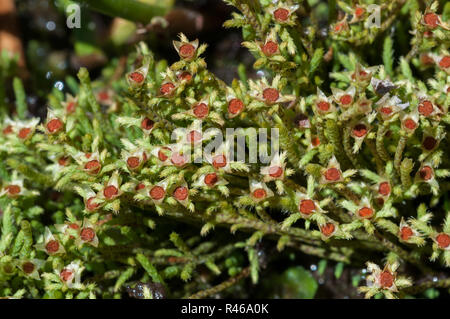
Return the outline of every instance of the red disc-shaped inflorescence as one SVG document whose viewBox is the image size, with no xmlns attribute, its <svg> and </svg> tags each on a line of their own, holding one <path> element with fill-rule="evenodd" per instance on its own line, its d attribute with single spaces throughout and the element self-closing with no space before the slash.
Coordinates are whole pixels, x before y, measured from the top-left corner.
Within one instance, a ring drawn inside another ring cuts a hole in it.
<svg viewBox="0 0 450 319">
<path fill-rule="evenodd" d="M 425 116 L 428 116 L 432 114 L 434 108 L 433 105 L 430 101 L 426 100 L 419 104 L 418 109 L 419 113 Z"/>
<path fill-rule="evenodd" d="M 233 115 L 237 114 L 243 110 L 244 106 L 244 105 L 243 101 L 237 98 L 234 98 L 230 100 L 228 104 L 228 109 L 229 113 L 233 114 Z"/>
<path fill-rule="evenodd" d="M 35 268 L 35 265 L 31 262 L 28 261 L 22 264 L 22 270 L 27 274 L 29 274 L 33 272 Z"/>
<path fill-rule="evenodd" d="M 73 277 L 73 271 L 70 270 L 65 268 L 60 273 L 60 279 L 65 282 L 70 281 Z"/>
<path fill-rule="evenodd" d="M 439 65 L 441 68 L 445 68 L 445 69 L 450 67 L 450 54 L 449 56 L 445 56 L 439 61 Z"/>
<path fill-rule="evenodd" d="M 330 103 L 329 103 L 325 101 L 320 101 L 317 105 L 318 109 L 324 112 L 327 112 L 330 108 Z"/>
<path fill-rule="evenodd" d="M 102 91 L 98 93 L 98 97 L 101 101 L 105 102 L 109 100 L 110 99 L 110 95 L 109 95 L 108 91 L 104 90 L 106 91 Z"/>
<path fill-rule="evenodd" d="M 99 206 L 99 204 L 98 203 L 94 203 L 95 197 L 90 197 L 86 202 L 86 206 L 87 210 L 92 211 L 96 210 Z"/>
<path fill-rule="evenodd" d="M 392 107 L 388 106 L 386 107 L 382 107 L 380 110 L 380 112 L 384 114 L 385 115 L 389 115 L 393 112 Z"/>
<path fill-rule="evenodd" d="M 59 249 L 59 242 L 56 240 L 50 240 L 45 246 L 46 251 L 51 254 L 52 253 L 56 253 Z"/>
<path fill-rule="evenodd" d="M 21 190 L 20 186 L 16 185 L 9 185 L 5 187 L 6 192 L 7 190 L 8 195 L 13 196 L 18 195 L 21 191 Z"/>
<path fill-rule="evenodd" d="M 5 127 L 2 131 L 3 135 L 7 135 L 13 132 L 13 128 L 12 125 L 9 125 Z"/>
<path fill-rule="evenodd" d="M 186 158 L 181 154 L 177 152 L 172 154 L 171 159 L 172 164 L 178 167 L 179 167 L 183 166 L 186 162 Z"/>
<path fill-rule="evenodd" d="M 270 167 L 269 168 L 269 176 L 273 177 L 274 178 L 278 178 L 282 176 L 283 172 L 283 168 L 279 166 L 275 165 Z"/>
<path fill-rule="evenodd" d="M 320 145 L 320 138 L 316 136 L 311 139 L 311 143 L 313 147 L 316 147 Z"/>
<path fill-rule="evenodd" d="M 174 190 L 173 195 L 176 199 L 181 201 L 185 200 L 188 196 L 188 191 L 187 187 L 183 186 L 179 186 Z"/>
<path fill-rule="evenodd" d="M 212 173 L 205 175 L 204 179 L 204 183 L 208 186 L 213 186 L 217 183 L 218 179 L 218 177 L 216 173 Z"/>
<path fill-rule="evenodd" d="M 269 57 L 272 56 L 278 52 L 278 44 L 272 41 L 268 41 L 263 45 L 262 49 L 262 53 L 263 51 L 264 55 L 269 56 Z"/>
<path fill-rule="evenodd" d="M 335 225 L 332 223 L 326 223 L 326 224 L 320 227 L 320 230 L 323 235 L 327 236 L 327 237 L 332 235 L 334 233 L 335 229 Z"/>
<path fill-rule="evenodd" d="M 144 82 L 144 75 L 140 72 L 139 72 L 135 71 L 137 72 L 132 72 L 129 76 L 130 80 L 136 83 L 140 84 Z"/>
<path fill-rule="evenodd" d="M 436 240 L 440 248 L 445 249 L 449 247 L 450 245 L 450 236 L 447 234 L 443 233 L 436 235 Z"/>
<path fill-rule="evenodd" d="M 412 120 L 414 119 L 408 118 L 403 121 L 403 124 L 407 129 L 412 130 L 416 129 L 417 125 L 416 121 Z"/>
<path fill-rule="evenodd" d="M 365 9 L 361 7 L 357 7 L 354 12 L 356 17 L 358 18 L 362 16 L 365 12 Z"/>
<path fill-rule="evenodd" d="M 380 286 L 384 288 L 391 288 L 394 283 L 394 276 L 388 271 L 384 271 L 382 272 L 381 273 L 379 279 Z"/>
<path fill-rule="evenodd" d="M 341 23 L 336 24 L 334 27 L 334 31 L 336 32 L 340 32 L 344 27 L 344 23 L 341 22 Z"/>
<path fill-rule="evenodd" d="M 358 137 L 362 137 L 366 135 L 368 131 L 367 126 L 365 124 L 361 123 L 356 125 L 355 125 L 352 130 L 354 136 Z"/>
<path fill-rule="evenodd" d="M 163 187 L 159 186 L 153 186 L 150 191 L 149 194 L 152 199 L 157 200 L 161 200 L 165 195 L 165 191 Z"/>
<path fill-rule="evenodd" d="M 389 182 L 381 182 L 379 185 L 378 189 L 378 193 L 383 196 L 388 196 L 390 194 L 391 190 L 391 188 Z"/>
<path fill-rule="evenodd" d="M 92 242 L 94 239 L 96 234 L 93 228 L 89 227 L 85 227 L 81 229 L 80 236 L 81 240 L 85 241 L 86 242 Z"/>
<path fill-rule="evenodd" d="M 145 188 L 145 184 L 143 183 L 139 183 L 135 186 L 135 190 L 138 191 Z"/>
<path fill-rule="evenodd" d="M 353 99 L 351 95 L 347 94 L 340 96 L 339 102 L 343 105 L 347 105 L 351 104 Z"/>
<path fill-rule="evenodd" d="M 434 149 L 437 144 L 437 140 L 431 136 L 428 136 L 423 140 L 422 145 L 425 150 L 430 151 Z"/>
<path fill-rule="evenodd" d="M 328 169 L 325 172 L 325 179 L 328 181 L 337 181 L 341 178 L 341 174 L 339 169 L 333 167 Z"/>
<path fill-rule="evenodd" d="M 185 71 L 181 73 L 176 77 L 180 80 L 185 81 L 190 81 L 192 78 L 192 74 L 186 71 Z"/>
<path fill-rule="evenodd" d="M 362 70 L 360 71 L 359 72 L 359 73 L 354 72 L 351 76 L 352 79 L 355 80 L 356 80 L 356 79 L 358 75 L 360 79 L 364 79 L 365 78 L 370 74 L 363 70 Z"/>
<path fill-rule="evenodd" d="M 271 103 L 275 103 L 279 98 L 279 91 L 274 88 L 265 88 L 263 92 L 263 97 L 266 102 Z"/>
<path fill-rule="evenodd" d="M 106 187 L 105 187 L 103 191 L 103 193 L 106 199 L 111 199 L 118 195 L 118 189 L 114 185 L 110 185 Z"/>
<path fill-rule="evenodd" d="M 358 210 L 358 212 L 359 216 L 363 218 L 371 218 L 373 216 L 374 212 L 374 210 L 372 208 L 368 207 L 364 207 Z"/>
<path fill-rule="evenodd" d="M 284 22 L 288 20 L 290 12 L 288 9 L 282 8 L 277 8 L 273 13 L 274 17 L 277 21 Z"/>
<path fill-rule="evenodd" d="M 267 195 L 266 190 L 262 188 L 257 188 L 259 189 L 255 189 L 252 194 L 254 198 L 258 199 L 262 199 L 266 197 Z"/>
<path fill-rule="evenodd" d="M 63 125 L 62 121 L 60 119 L 56 118 L 51 120 L 47 123 L 47 128 L 48 132 L 52 134 L 56 133 L 62 129 Z"/>
<path fill-rule="evenodd" d="M 169 158 L 168 157 L 166 154 L 166 151 L 170 151 L 171 150 L 167 147 L 162 147 L 158 152 L 158 158 L 159 160 L 164 162 L 165 161 Z"/>
<path fill-rule="evenodd" d="M 429 166 L 424 166 L 419 172 L 420 177 L 424 180 L 426 181 L 430 180 L 433 176 L 433 171 L 431 167 Z"/>
<path fill-rule="evenodd" d="M 58 159 L 58 164 L 61 166 L 67 166 L 69 161 L 69 158 L 65 156 L 63 156 Z"/>
<path fill-rule="evenodd" d="M 212 162 L 213 167 L 217 169 L 225 167 L 227 164 L 227 160 L 225 155 L 221 154 L 220 154 L 213 157 Z"/>
<path fill-rule="evenodd" d="M 424 17 L 424 21 L 427 26 L 432 29 L 435 29 L 439 24 L 439 19 L 438 15 L 437 15 L 433 13 L 427 13 Z"/>
<path fill-rule="evenodd" d="M 66 106 L 66 112 L 69 113 L 74 113 L 76 109 L 77 103 L 73 101 L 69 102 L 68 102 Z"/>
<path fill-rule="evenodd" d="M 193 109 L 193 112 L 196 117 L 200 119 L 204 118 L 208 115 L 209 111 L 209 106 L 204 103 L 200 103 L 196 105 L 195 105 Z"/>
<path fill-rule="evenodd" d="M 141 128 L 144 130 L 150 130 L 152 129 L 154 125 L 154 121 L 153 121 L 150 119 L 146 117 L 141 121 Z"/>
<path fill-rule="evenodd" d="M 160 88 L 160 94 L 165 96 L 170 95 L 175 88 L 175 85 L 173 83 L 169 82 L 162 84 Z"/>
<path fill-rule="evenodd" d="M 180 47 L 179 52 L 180 56 L 184 59 L 191 59 L 194 57 L 195 53 L 195 48 L 193 45 L 189 44 L 184 44 Z"/>
<path fill-rule="evenodd" d="M 137 168 L 140 164 L 140 160 L 139 157 L 134 156 L 127 158 L 127 166 L 132 169 L 133 169 Z"/>
<path fill-rule="evenodd" d="M 18 137 L 22 139 L 26 139 L 29 135 L 31 132 L 31 128 L 23 128 L 21 129 L 20 129 L 18 133 Z"/>
<path fill-rule="evenodd" d="M 68 227 L 72 229 L 76 229 L 75 230 L 79 229 L 79 225 L 75 223 L 71 223 L 67 225 L 69 226 Z"/>
<path fill-rule="evenodd" d="M 99 161 L 97 160 L 92 160 L 88 162 L 87 162 L 84 167 L 88 172 L 88 173 L 93 174 L 98 174 L 101 168 L 101 165 Z"/>
<path fill-rule="evenodd" d="M 316 207 L 316 206 L 313 200 L 307 199 L 303 199 L 305 200 L 301 200 L 299 206 L 299 210 L 302 214 L 309 215 L 313 213 L 315 211 Z"/>
<path fill-rule="evenodd" d="M 412 235 L 413 237 L 413 230 L 408 226 L 403 226 L 400 230 L 400 236 L 402 240 L 407 241 L 409 240 Z"/>
</svg>

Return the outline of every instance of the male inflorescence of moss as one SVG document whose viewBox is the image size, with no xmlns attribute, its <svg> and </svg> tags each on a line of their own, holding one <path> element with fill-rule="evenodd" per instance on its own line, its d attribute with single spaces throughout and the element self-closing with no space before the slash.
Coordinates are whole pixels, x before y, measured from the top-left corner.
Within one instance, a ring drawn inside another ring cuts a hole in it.
<svg viewBox="0 0 450 319">
<path fill-rule="evenodd" d="M 240 67 L 240 78 L 228 85 L 209 72 L 202 56 L 207 46 L 182 35 L 173 44 L 181 59 L 168 67 L 164 61 L 157 62 L 145 44 L 140 43 L 128 66 L 131 71 L 118 79 L 113 71 L 92 82 L 86 68 L 78 72 L 80 85 L 71 85 L 73 96 L 55 91 L 49 96 L 47 117 L 44 121 L 28 116 L 22 83 L 15 78 L 16 115 L 3 115 L 0 138 L 1 207 L 0 274 L 0 295 L 8 297 L 49 298 L 102 298 L 123 297 L 150 298 L 190 296 L 194 298 L 212 296 L 250 276 L 254 284 L 264 279 L 258 275 L 265 264 L 260 255 L 260 241 L 275 241 L 280 254 L 285 249 L 363 267 L 367 261 L 367 284 L 358 289 L 368 297 L 382 294 L 388 298 L 404 297 L 431 287 L 449 287 L 448 277 L 414 286 L 413 281 L 444 272 L 450 267 L 450 219 L 447 205 L 443 204 L 449 189 L 449 144 L 446 134 L 449 124 L 450 61 L 448 24 L 449 6 L 440 9 L 437 1 L 422 8 L 418 1 L 404 0 L 387 1 L 380 4 L 381 26 L 367 27 L 370 14 L 367 1 L 338 1 L 339 11 L 328 8 L 329 27 L 318 24 L 324 7 L 300 1 L 283 2 L 227 0 L 238 9 L 224 27 L 242 27 L 245 47 L 256 57 L 254 67 L 263 71 L 257 79 L 249 79 Z M 204 133 L 206 128 L 242 128 L 242 134 L 250 134 L 252 128 L 278 128 L 280 152 L 267 164 L 232 161 L 223 148 L 217 148 L 208 161 L 197 163 L 187 157 L 185 146 L 206 145 L 213 137 Z M 375 42 L 383 46 L 380 65 L 368 65 L 365 54 Z M 170 135 L 178 127 L 189 128 L 183 142 L 175 144 Z M 410 47 L 402 56 L 394 57 L 399 38 Z M 412 30 L 398 29 L 398 19 L 408 20 Z M 229 259 L 232 254 L 247 255 L 247 260 Z M 218 234 L 221 227 L 228 227 L 230 232 Z M 202 131 L 196 129 L 200 120 Z"/>
</svg>

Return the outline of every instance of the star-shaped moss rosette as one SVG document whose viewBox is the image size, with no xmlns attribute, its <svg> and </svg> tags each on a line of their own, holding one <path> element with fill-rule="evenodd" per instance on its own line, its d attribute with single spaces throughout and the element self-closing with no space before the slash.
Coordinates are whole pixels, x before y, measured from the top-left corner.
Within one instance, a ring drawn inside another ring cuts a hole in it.
<svg viewBox="0 0 450 319">
<path fill-rule="evenodd" d="M 249 93 L 255 100 L 248 106 L 249 110 L 258 110 L 262 108 L 270 108 L 275 111 L 279 106 L 280 102 L 281 103 L 291 102 L 296 99 L 294 95 L 286 94 L 286 95 L 282 93 L 283 88 L 286 84 L 281 81 L 281 75 L 276 75 L 273 79 L 271 84 L 269 84 L 268 80 L 264 77 L 256 81 L 250 80 L 249 81 L 250 92 Z"/>
<path fill-rule="evenodd" d="M 250 50 L 257 58 L 254 64 L 254 68 L 260 68 L 264 66 L 277 67 L 285 69 L 290 69 L 295 67 L 295 63 L 288 61 L 285 56 L 295 54 L 296 50 L 295 47 L 291 41 L 282 41 L 286 36 L 283 37 L 284 34 L 280 34 L 274 27 L 268 33 L 264 40 L 265 41 L 245 41 L 241 44 Z M 281 41 L 278 40 L 281 36 Z"/>
<path fill-rule="evenodd" d="M 226 92 L 226 97 L 228 116 L 231 119 L 237 117 L 244 118 L 246 114 L 246 106 L 250 103 L 251 99 L 247 94 L 247 89 L 243 82 L 233 81 L 231 87 L 227 87 Z"/>
<path fill-rule="evenodd" d="M 436 13 L 437 9 L 437 2 L 434 2 L 431 6 L 426 9 L 421 18 L 420 23 L 425 26 L 425 28 L 431 31 L 441 28 L 445 29 L 446 30 L 450 30 L 450 26 L 446 23 L 442 21 L 442 17 L 438 14 Z"/>
<path fill-rule="evenodd" d="M 401 195 L 402 191 L 401 185 L 396 185 L 393 180 L 394 175 L 394 170 L 393 163 L 389 162 L 386 166 L 385 171 L 379 175 L 369 170 L 363 169 L 359 170 L 359 174 L 365 178 L 373 183 L 371 187 L 371 194 L 375 200 L 376 203 L 381 206 L 388 200 L 393 196 Z"/>
<path fill-rule="evenodd" d="M 282 25 L 286 25 L 291 26 L 295 25 L 296 17 L 295 13 L 296 11 L 299 7 L 299 5 L 291 5 L 286 2 L 281 1 L 277 1 L 275 5 L 271 6 L 268 11 L 271 15 L 274 22 Z"/>
<path fill-rule="evenodd" d="M 249 165 L 240 161 L 234 161 L 232 158 L 231 145 L 230 141 L 226 141 L 222 143 L 216 148 L 210 152 L 202 152 L 204 160 L 211 165 L 215 169 L 220 172 L 231 173 L 234 171 L 249 172 Z"/>
<path fill-rule="evenodd" d="M 64 266 L 61 266 L 55 269 L 53 273 L 46 273 L 42 274 L 43 277 L 48 284 L 52 286 L 53 289 L 60 289 L 64 291 L 69 289 L 80 290 L 85 289 L 85 286 L 81 282 L 81 274 L 84 269 L 80 260 L 76 260 Z"/>
<path fill-rule="evenodd" d="M 348 18 L 347 13 L 342 19 L 338 21 L 334 24 L 330 26 L 330 31 L 337 36 L 344 36 L 348 34 L 350 30 L 348 22 Z"/>
<path fill-rule="evenodd" d="M 412 280 L 403 276 L 399 276 L 396 271 L 400 265 L 398 262 L 392 263 L 394 264 L 387 263 L 382 270 L 378 265 L 371 262 L 367 262 L 367 269 L 370 274 L 367 277 L 366 282 L 366 286 L 362 286 L 357 289 L 361 292 L 365 294 L 365 298 L 368 299 L 379 293 L 383 294 L 384 297 L 388 299 L 395 299 L 397 298 L 396 294 L 403 289 L 412 286 Z"/>
<path fill-rule="evenodd" d="M 309 176 L 307 180 L 307 187 L 306 192 L 299 190 L 293 194 L 294 202 L 295 206 L 293 206 L 294 211 L 283 221 L 282 228 L 286 229 L 292 226 L 295 222 L 301 218 L 306 219 L 305 228 L 308 229 L 311 221 L 315 222 L 319 225 L 326 225 L 330 218 L 324 215 L 328 212 L 324 209 L 332 200 L 332 198 L 328 197 L 319 200 L 317 194 L 317 185 L 312 176 Z"/>
<path fill-rule="evenodd" d="M 16 268 L 17 267 L 20 271 L 23 276 L 31 278 L 35 280 L 40 280 L 40 272 L 45 263 L 45 260 L 34 258 L 24 258 L 26 259 L 22 259 L 15 261 Z"/>
<path fill-rule="evenodd" d="M 313 108 L 313 111 L 320 116 L 324 116 L 328 114 L 333 114 L 337 110 L 335 104 L 334 106 L 333 96 L 327 97 L 318 87 L 317 89 L 317 93 Z"/>
<path fill-rule="evenodd" d="M 61 102 L 61 104 L 63 107 L 65 114 L 68 116 L 75 113 L 77 111 L 78 103 L 78 98 L 76 95 L 75 97 L 68 93 L 66 93 L 65 100 Z"/>
<path fill-rule="evenodd" d="M 6 196 L 11 199 L 20 200 L 20 198 L 34 197 L 39 195 L 39 191 L 27 189 L 24 184 L 25 179 L 20 177 L 16 174 L 13 174 L 12 179 L 9 181 L 3 180 L 1 186 L 0 193 L 0 197 Z"/>
<path fill-rule="evenodd" d="M 386 201 L 383 205 L 381 209 L 377 209 L 369 197 L 362 197 L 358 203 L 346 200 L 342 200 L 339 204 L 346 209 L 351 216 L 353 220 L 351 223 L 343 225 L 342 228 L 347 232 L 363 227 L 367 233 L 372 234 L 375 232 L 377 225 L 381 228 L 392 227 L 387 220 L 388 218 L 397 216 L 397 211 L 392 206 L 391 201 Z"/>
<path fill-rule="evenodd" d="M 193 41 L 189 41 L 184 34 L 181 33 L 179 36 L 180 37 L 180 41 L 173 41 L 173 44 L 176 50 L 182 59 L 187 60 L 185 61 L 190 61 L 196 58 L 199 54 L 197 51 L 198 47 L 199 47 L 199 43 L 198 39 L 197 39 Z"/>
<path fill-rule="evenodd" d="M 366 67 L 362 66 L 358 61 L 355 66 L 354 70 L 348 72 L 348 75 L 351 80 L 352 84 L 361 90 L 366 88 L 370 83 L 372 78 L 377 72 L 380 68 L 378 66 Z"/>
<path fill-rule="evenodd" d="M 323 166 L 315 164 L 308 164 L 306 167 L 306 172 L 311 175 L 315 177 L 318 181 L 319 185 L 323 187 L 328 184 L 337 184 L 341 183 L 344 184 L 350 181 L 352 176 L 356 174 L 357 171 L 353 169 L 342 171 L 340 163 L 339 163 L 334 155 L 329 160 L 326 166 Z"/>
<path fill-rule="evenodd" d="M 98 196 L 97 192 L 95 192 L 92 188 L 85 185 L 81 186 L 75 186 L 74 189 L 83 199 L 85 207 L 85 210 L 89 213 L 95 212 L 96 211 L 100 209 L 105 203 L 105 201 Z"/>
<path fill-rule="evenodd" d="M 218 100 L 217 94 L 216 90 L 210 94 L 198 100 L 187 96 L 186 101 L 189 106 L 189 110 L 179 113 L 173 114 L 172 117 L 173 120 L 181 120 L 186 119 L 193 120 L 197 119 L 217 124 L 221 126 L 225 123 L 219 111 L 222 105 L 222 102 Z"/>
<path fill-rule="evenodd" d="M 446 134 L 441 127 L 427 127 L 423 129 L 422 136 L 421 144 L 420 145 L 422 152 L 418 159 L 421 161 L 425 160 L 427 158 L 432 158 L 436 152 L 438 148 L 440 142 L 445 138 Z"/>
<path fill-rule="evenodd" d="M 260 169 L 260 173 L 263 177 L 263 182 L 275 182 L 276 188 L 277 186 L 277 191 L 280 195 L 284 193 L 284 185 L 283 181 L 288 177 L 293 174 L 294 174 L 294 170 L 287 168 L 287 152 L 282 152 L 281 154 L 279 153 L 274 154 L 268 166 L 262 166 Z"/>
<path fill-rule="evenodd" d="M 414 244 L 418 246 L 423 246 L 426 242 L 421 233 L 421 232 L 414 228 L 414 227 L 410 222 L 406 221 L 402 218 L 399 225 L 398 234 L 399 239 L 404 242 L 410 244 Z"/>
<path fill-rule="evenodd" d="M 182 178 L 175 183 L 176 184 L 171 185 L 171 190 L 168 192 L 171 193 L 171 197 L 166 200 L 171 205 L 175 207 L 178 203 L 185 207 L 191 212 L 195 212 L 195 206 L 190 197 L 196 195 L 197 191 L 194 189 L 189 189 L 188 183 Z"/>
<path fill-rule="evenodd" d="M 64 254 L 66 252 L 63 245 L 57 236 L 53 235 L 49 228 L 45 226 L 45 230 L 40 242 L 34 245 L 36 249 L 37 250 L 44 251 L 46 254 L 51 256 Z"/>
<path fill-rule="evenodd" d="M 447 211 L 446 217 L 440 229 L 433 227 L 430 223 L 433 216 L 429 211 L 428 213 L 426 206 L 423 204 L 419 206 L 417 219 L 415 218 L 410 218 L 409 222 L 414 228 L 433 242 L 432 249 L 432 253 L 430 257 L 430 260 L 434 261 L 441 257 L 442 261 L 447 267 L 450 266 L 450 213 Z"/>
<path fill-rule="evenodd" d="M 376 116 L 376 112 L 374 112 L 362 118 L 358 118 L 351 120 L 349 124 L 350 135 L 354 140 L 352 151 L 354 153 L 358 153 L 360 150 L 365 138 L 371 138 L 371 139 L 375 138 L 375 133 L 371 132 L 372 127 L 371 124 L 374 120 Z"/>
</svg>

